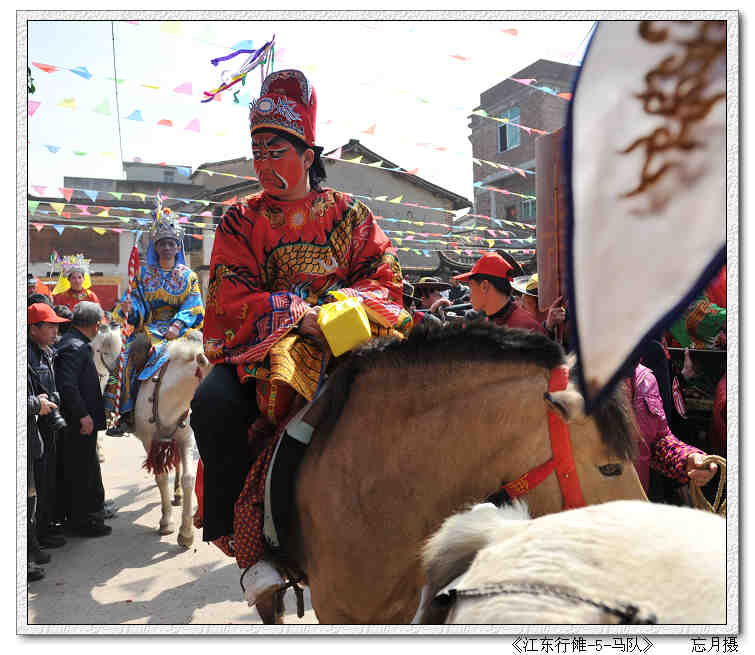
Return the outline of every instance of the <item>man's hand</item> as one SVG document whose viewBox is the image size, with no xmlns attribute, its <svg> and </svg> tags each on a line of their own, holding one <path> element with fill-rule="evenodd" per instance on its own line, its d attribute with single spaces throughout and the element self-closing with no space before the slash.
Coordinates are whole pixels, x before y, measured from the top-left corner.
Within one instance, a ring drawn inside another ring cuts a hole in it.
<svg viewBox="0 0 755 655">
<path fill-rule="evenodd" d="M 38 399 L 40 403 L 40 408 L 39 415 L 44 415 L 49 414 L 52 410 L 57 409 L 57 405 L 48 399 L 48 395 L 43 393 L 38 396 Z"/>
<path fill-rule="evenodd" d="M 703 465 L 704 454 L 694 453 L 687 458 L 687 473 L 693 483 L 699 487 L 708 483 L 718 470 L 718 465 L 714 462 L 710 462 L 706 465 Z"/>
<path fill-rule="evenodd" d="M 433 302 L 429 309 L 430 313 L 436 313 L 440 307 L 449 306 L 453 304 L 447 299 L 442 297 L 437 300 Z"/>
<path fill-rule="evenodd" d="M 179 335 L 179 329 L 176 325 L 172 324 L 170 326 L 163 335 L 166 340 L 170 340 L 174 339 Z"/>
<path fill-rule="evenodd" d="M 546 328 L 552 331 L 554 327 L 565 322 L 566 318 L 566 309 L 559 306 L 564 296 L 559 296 L 549 307 L 547 311 L 546 324 Z"/>
<path fill-rule="evenodd" d="M 93 423 L 92 417 L 88 415 L 81 418 L 80 421 L 81 428 L 80 429 L 80 434 L 84 435 L 88 435 L 92 433 L 94 428 Z"/>
<path fill-rule="evenodd" d="M 320 307 L 310 307 L 308 311 L 298 325 L 299 332 L 304 335 L 309 336 L 322 345 L 327 346 L 327 342 L 323 333 L 317 321 L 320 310 Z"/>
</svg>

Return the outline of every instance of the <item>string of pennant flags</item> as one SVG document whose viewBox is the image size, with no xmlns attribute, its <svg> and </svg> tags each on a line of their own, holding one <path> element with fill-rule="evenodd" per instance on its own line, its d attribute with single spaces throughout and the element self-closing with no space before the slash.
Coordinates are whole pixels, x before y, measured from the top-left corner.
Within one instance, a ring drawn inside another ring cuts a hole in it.
<svg viewBox="0 0 755 655">
<path fill-rule="evenodd" d="M 430 243 L 454 244 L 458 241 L 485 243 L 490 247 L 494 246 L 497 241 L 510 245 L 514 242 L 527 243 L 535 243 L 534 237 L 515 237 L 510 232 L 480 227 L 472 227 L 468 228 L 448 226 L 444 224 L 435 224 L 451 230 L 445 233 L 435 232 L 420 232 L 412 230 L 393 230 L 386 227 L 382 228 L 385 233 L 392 236 L 395 241 L 403 240 Z M 88 212 L 69 216 L 73 221 L 88 216 L 121 220 L 124 224 L 136 223 L 143 226 L 151 223 L 151 219 L 145 218 L 97 214 L 93 215 Z M 190 221 L 185 217 L 180 217 L 179 222 L 190 225 L 197 228 L 213 230 L 217 227 L 215 223 L 211 223 L 196 221 Z M 37 217 L 47 218 L 58 215 L 56 211 L 45 210 L 35 207 L 31 212 L 32 218 Z M 398 218 L 375 216 L 382 223 L 403 221 Z M 52 224 L 61 234 L 64 227 L 74 227 L 74 223 Z M 422 227 L 428 224 L 418 221 L 411 221 Z M 484 236 L 469 233 L 475 231 L 486 234 Z M 424 240 L 416 237 L 434 237 L 434 239 Z"/>
<path fill-rule="evenodd" d="M 402 252 L 411 252 L 420 256 L 431 257 L 433 253 L 441 252 L 472 256 L 503 250 L 511 254 L 532 255 L 536 254 L 536 248 L 503 248 L 487 242 L 488 248 L 462 248 L 457 246 L 460 244 L 449 244 L 444 248 L 413 248 L 402 244 L 402 240 L 394 240 L 398 244 L 395 249 Z M 118 233 L 136 233 L 141 230 L 134 229 L 73 224 L 64 225 L 33 222 L 29 224 L 38 232 L 49 226 L 61 235 L 67 227 L 80 230 L 89 229 L 99 235 L 103 235 L 107 232 Z M 204 235 L 198 234 L 189 234 L 188 236 L 200 241 L 204 239 Z M 417 243 L 442 243 L 434 241 L 422 241 L 418 240 Z"/>
</svg>

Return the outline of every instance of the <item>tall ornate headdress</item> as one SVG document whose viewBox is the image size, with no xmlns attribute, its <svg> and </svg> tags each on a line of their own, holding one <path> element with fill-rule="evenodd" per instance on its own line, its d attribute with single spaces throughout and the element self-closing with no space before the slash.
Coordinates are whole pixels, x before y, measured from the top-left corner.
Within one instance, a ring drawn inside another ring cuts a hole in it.
<svg viewBox="0 0 755 655">
<path fill-rule="evenodd" d="M 250 106 L 250 133 L 264 129 L 280 130 L 297 137 L 311 147 L 315 147 L 317 101 L 315 91 L 304 74 L 298 70 L 290 69 L 271 73 L 262 84 L 259 98 Z"/>
<path fill-rule="evenodd" d="M 155 208 L 153 212 L 153 221 L 149 229 L 149 235 L 150 241 L 147 254 L 147 262 L 151 265 L 157 265 L 158 259 L 153 245 L 160 240 L 166 238 L 170 238 L 176 240 L 179 246 L 176 256 L 177 263 L 185 264 L 183 249 L 183 230 L 169 208 L 163 206 L 163 197 L 158 191 Z"/>
<path fill-rule="evenodd" d="M 91 287 L 90 267 L 91 260 L 87 258 L 81 253 L 60 258 L 55 256 L 57 253 L 53 256 L 55 264 L 60 265 L 61 273 L 58 282 L 53 292 L 53 295 L 66 292 L 70 287 L 69 276 L 77 271 L 84 276 L 83 288 L 87 289 Z"/>
</svg>

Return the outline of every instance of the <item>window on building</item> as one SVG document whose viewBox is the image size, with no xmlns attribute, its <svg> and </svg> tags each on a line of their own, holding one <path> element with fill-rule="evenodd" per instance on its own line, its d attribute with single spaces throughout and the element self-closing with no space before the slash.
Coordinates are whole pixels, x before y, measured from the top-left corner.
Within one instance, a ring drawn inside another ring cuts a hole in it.
<svg viewBox="0 0 755 655">
<path fill-rule="evenodd" d="M 516 126 L 505 124 L 501 124 L 498 129 L 498 151 L 503 152 L 520 146 L 520 128 Z M 512 122 L 519 124 L 520 120 L 520 111 L 519 107 L 512 107 L 500 115 L 500 118 L 507 119 Z"/>
<path fill-rule="evenodd" d="M 536 218 L 536 200 L 522 200 L 521 207 L 521 218 Z"/>
<path fill-rule="evenodd" d="M 164 172 L 164 182 L 169 183 L 170 183 L 174 182 L 175 172 L 176 171 L 171 170 L 167 170 L 165 171 Z"/>
</svg>

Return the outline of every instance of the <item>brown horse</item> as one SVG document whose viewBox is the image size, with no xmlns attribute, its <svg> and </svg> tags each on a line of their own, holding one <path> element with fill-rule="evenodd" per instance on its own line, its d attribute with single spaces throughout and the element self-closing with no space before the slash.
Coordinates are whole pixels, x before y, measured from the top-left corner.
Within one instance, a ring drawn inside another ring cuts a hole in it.
<svg viewBox="0 0 755 655">
<path fill-rule="evenodd" d="M 582 412 L 582 397 L 573 388 L 547 395 L 550 371 L 566 362 L 561 346 L 540 335 L 482 324 L 449 325 L 439 329 L 416 329 L 406 341 L 376 340 L 355 352 L 333 375 L 318 410 L 326 417 L 316 432 L 299 469 L 289 551 L 307 577 L 313 607 L 321 623 L 409 623 L 415 614 L 424 582 L 420 556 L 423 543 L 447 517 L 470 503 L 478 502 L 552 457 L 547 418 L 549 406 L 561 414 L 568 425 L 580 486 L 586 505 L 618 499 L 646 499 L 631 461 L 635 444 L 635 426 L 621 394 L 612 398 L 588 418 Z M 562 495 L 553 473 L 524 496 L 532 517 L 562 511 Z M 265 621 L 276 620 L 274 599 L 257 606 Z"/>
</svg>

